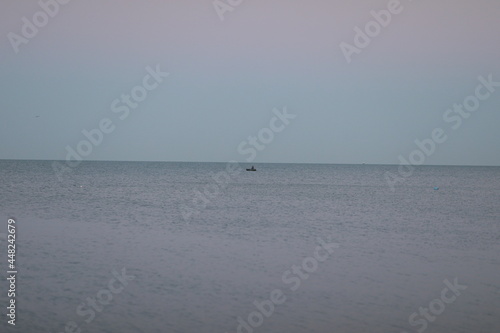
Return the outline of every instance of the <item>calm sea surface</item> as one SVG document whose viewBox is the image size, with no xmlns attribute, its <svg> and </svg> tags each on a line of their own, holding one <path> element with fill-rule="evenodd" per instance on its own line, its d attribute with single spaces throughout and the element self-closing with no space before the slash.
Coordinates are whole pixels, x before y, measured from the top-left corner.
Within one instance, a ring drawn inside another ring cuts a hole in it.
<svg viewBox="0 0 500 333">
<path fill-rule="evenodd" d="M 256 164 L 257 172 L 242 171 L 227 177 L 225 163 L 84 162 L 58 180 L 49 161 L 0 161 L 0 235 L 2 272 L 7 272 L 7 219 L 16 219 L 16 327 L 7 324 L 8 284 L 4 278 L 0 284 L 1 332 L 121 332 L 396 332 L 500 332 L 500 167 L 420 167 L 392 191 L 384 177 L 386 170 L 397 174 L 397 166 L 280 164 Z"/>
</svg>

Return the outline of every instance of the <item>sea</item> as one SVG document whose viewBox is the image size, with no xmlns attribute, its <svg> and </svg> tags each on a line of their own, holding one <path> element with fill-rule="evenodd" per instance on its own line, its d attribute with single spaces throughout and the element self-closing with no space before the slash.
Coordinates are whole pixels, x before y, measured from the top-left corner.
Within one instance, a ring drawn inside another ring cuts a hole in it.
<svg viewBox="0 0 500 333">
<path fill-rule="evenodd" d="M 500 332 L 500 167 L 444 166 L 420 166 L 402 174 L 397 165 L 255 164 L 256 172 L 244 171 L 252 165 L 231 163 L 120 162 L 85 161 L 58 175 L 53 168 L 53 161 L 0 160 L 0 258 L 4 278 L 0 284 L 1 332 L 39 333 L 220 332 L 388 333 L 417 332 L 465 333 Z M 392 187 L 387 180 L 388 172 L 400 178 Z M 15 245 L 15 256 L 8 256 L 8 245 Z M 9 258 L 16 273 L 9 273 Z"/>
</svg>

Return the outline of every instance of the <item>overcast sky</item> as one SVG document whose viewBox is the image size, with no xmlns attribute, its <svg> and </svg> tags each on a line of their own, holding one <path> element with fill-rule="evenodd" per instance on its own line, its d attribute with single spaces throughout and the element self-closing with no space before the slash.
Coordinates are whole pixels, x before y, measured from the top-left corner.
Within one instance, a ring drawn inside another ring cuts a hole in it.
<svg viewBox="0 0 500 333">
<path fill-rule="evenodd" d="M 473 104 L 479 75 L 500 83 L 500 0 L 402 0 L 385 27 L 371 23 L 370 44 L 347 57 L 340 44 L 355 46 L 355 27 L 361 28 L 374 19 L 370 11 L 386 9 L 391 1 L 304 0 L 300 1 L 270 0 L 220 1 L 235 4 L 227 12 L 219 3 L 219 14 L 211 0 L 193 0 L 189 1 L 73 0 L 56 9 L 53 0 L 42 0 L 53 17 L 38 13 L 43 9 L 37 0 L 3 0 L 0 4 L 0 159 L 65 159 L 68 146 L 76 150 L 79 142 L 86 139 L 81 130 L 97 129 L 102 119 L 110 119 L 114 131 L 103 135 L 102 142 L 93 146 L 87 160 L 202 161 L 245 160 L 248 156 L 238 152 L 238 145 L 270 124 L 274 107 L 297 116 L 256 155 L 255 162 L 399 164 L 398 155 L 407 158 L 417 147 L 414 141 L 430 138 L 434 129 L 441 128 L 448 140 L 436 144 L 435 152 L 426 157 L 424 164 L 500 165 L 500 86 L 490 93 L 486 87 L 479 89 L 483 97 L 476 112 L 446 113 L 448 109 L 467 100 Z M 134 89 L 139 93 L 149 67 L 154 71 L 157 66 L 168 75 L 158 86 L 153 78 L 146 80 L 149 87 L 156 86 L 126 117 L 122 100 L 112 108 L 113 102 Z M 35 20 L 40 25 L 35 32 L 30 26 Z"/>
</svg>

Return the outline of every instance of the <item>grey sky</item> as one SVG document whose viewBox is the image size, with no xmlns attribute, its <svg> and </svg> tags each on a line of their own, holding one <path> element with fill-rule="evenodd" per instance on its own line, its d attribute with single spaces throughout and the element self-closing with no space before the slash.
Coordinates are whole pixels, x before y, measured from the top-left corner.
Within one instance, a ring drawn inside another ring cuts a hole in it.
<svg viewBox="0 0 500 333">
<path fill-rule="evenodd" d="M 447 136 L 425 160 L 425 164 L 499 165 L 500 87 L 481 102 L 479 107 L 454 130 L 455 121 L 442 119 L 448 109 L 475 93 L 479 75 L 500 82 L 500 45 L 498 39 L 500 3 L 496 1 L 401 1 L 399 14 L 393 14 L 389 23 L 348 61 L 340 46 L 342 42 L 355 46 L 355 27 L 363 28 L 375 18 L 369 11 L 387 9 L 389 1 L 272 1 L 245 1 L 224 14 L 221 21 L 211 1 L 180 2 L 176 1 L 74 1 L 60 7 L 28 42 L 17 44 L 18 53 L 8 35 L 14 33 L 23 38 L 23 16 L 33 23 L 33 15 L 42 10 L 37 1 L 0 3 L 1 62 L 0 101 L 0 159 L 65 159 L 68 146 L 76 149 L 79 142 L 86 139 L 81 131 L 97 128 L 102 119 L 109 118 L 115 127 L 84 159 L 89 160 L 209 161 L 245 160 L 247 156 L 237 152 L 239 144 L 269 125 L 275 108 L 297 115 L 256 157 L 255 162 L 358 163 L 399 164 L 399 154 L 407 158 L 417 147 L 414 141 L 428 139 L 435 128 L 442 128 Z M 142 84 L 148 68 L 157 67 L 168 74 L 124 120 L 112 110 L 112 102 Z"/>
</svg>

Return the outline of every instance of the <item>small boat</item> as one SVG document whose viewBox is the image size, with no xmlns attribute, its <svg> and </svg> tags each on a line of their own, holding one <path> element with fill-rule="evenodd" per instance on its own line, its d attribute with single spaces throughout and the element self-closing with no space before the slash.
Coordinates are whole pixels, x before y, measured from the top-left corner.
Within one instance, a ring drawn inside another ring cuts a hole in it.
<svg viewBox="0 0 500 333">
<path fill-rule="evenodd" d="M 253 165 L 250 169 L 246 169 L 246 171 L 256 171 L 255 167 Z"/>
</svg>

